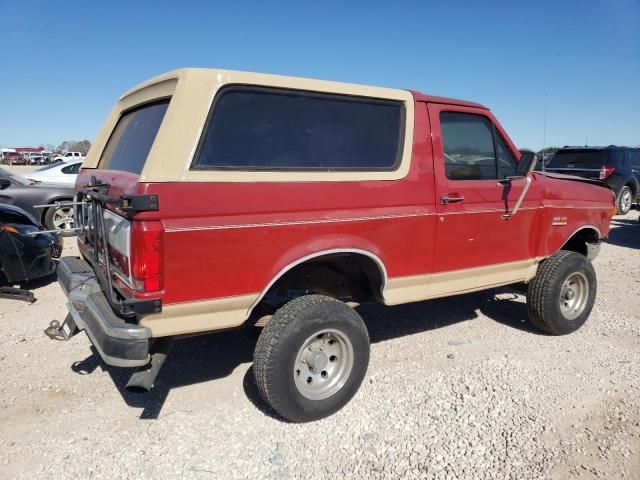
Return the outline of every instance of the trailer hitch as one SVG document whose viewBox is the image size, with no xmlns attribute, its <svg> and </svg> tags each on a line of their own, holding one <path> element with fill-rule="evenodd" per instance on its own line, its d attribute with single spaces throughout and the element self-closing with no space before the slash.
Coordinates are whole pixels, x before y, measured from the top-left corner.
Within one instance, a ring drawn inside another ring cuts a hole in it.
<svg viewBox="0 0 640 480">
<path fill-rule="evenodd" d="M 62 341 L 67 341 L 77 333 L 78 329 L 69 313 L 62 325 L 56 320 L 51 321 L 49 326 L 44 330 L 44 334 L 48 337 L 53 340 Z"/>
</svg>

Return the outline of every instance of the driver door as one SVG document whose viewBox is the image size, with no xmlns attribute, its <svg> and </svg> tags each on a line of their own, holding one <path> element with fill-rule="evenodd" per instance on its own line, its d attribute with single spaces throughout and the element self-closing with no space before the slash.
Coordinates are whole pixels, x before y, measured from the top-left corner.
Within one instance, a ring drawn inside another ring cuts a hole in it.
<svg viewBox="0 0 640 480">
<path fill-rule="evenodd" d="M 516 175 L 517 160 L 520 156 L 488 110 L 477 108 L 436 104 L 429 104 L 429 116 L 433 130 L 434 166 L 436 177 L 437 226 L 436 239 L 435 272 L 446 272 L 490 266 L 496 266 L 495 270 L 518 268 L 534 257 L 532 227 L 539 209 L 540 199 L 534 184 L 529 190 L 517 214 L 509 219 L 504 215 L 512 211 L 525 185 L 525 178 L 503 181 L 507 177 Z"/>
</svg>

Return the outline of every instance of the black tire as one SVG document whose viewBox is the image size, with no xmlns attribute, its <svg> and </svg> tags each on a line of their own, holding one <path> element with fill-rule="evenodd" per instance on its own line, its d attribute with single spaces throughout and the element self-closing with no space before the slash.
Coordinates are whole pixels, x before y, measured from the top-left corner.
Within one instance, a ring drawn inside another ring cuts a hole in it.
<svg viewBox="0 0 640 480">
<path fill-rule="evenodd" d="M 594 305 L 597 289 L 597 281 L 594 269 L 589 259 L 584 255 L 569 251 L 561 250 L 545 260 L 541 263 L 533 280 L 529 283 L 527 297 L 528 312 L 531 323 L 540 330 L 553 335 L 564 335 L 578 330 L 585 322 L 589 316 Z M 583 301 L 576 301 L 579 306 L 569 312 L 561 306 L 564 302 L 571 302 L 573 297 L 568 300 L 568 295 L 572 292 L 577 296 L 573 288 L 568 288 L 562 299 L 564 284 L 574 278 L 579 283 L 586 279 L 586 293 Z M 569 317 L 576 314 L 575 318 Z"/>
<path fill-rule="evenodd" d="M 629 186 L 623 186 L 620 191 L 616 200 L 616 204 L 617 214 L 622 215 L 626 215 L 631 209 L 632 205 L 634 201 L 634 196 L 632 191 Z"/>
<path fill-rule="evenodd" d="M 48 230 L 53 230 L 57 229 L 54 221 L 55 212 L 65 207 L 57 208 L 53 206 L 45 211 L 43 223 Z M 67 237 L 72 236 L 76 233 L 72 230 L 68 228 L 62 230 L 60 234 L 63 237 Z M 58 200 L 61 202 L 70 202 L 70 199 Z M 73 225 L 70 226 L 73 227 Z"/>
<path fill-rule="evenodd" d="M 344 303 L 333 298 L 320 295 L 309 295 L 294 299 L 279 309 L 263 330 L 258 340 L 254 354 L 254 377 L 261 396 L 279 415 L 293 422 L 308 422 L 329 416 L 341 409 L 357 392 L 366 374 L 369 358 L 369 336 L 363 320 L 356 311 Z M 334 330 L 345 336 L 351 342 L 353 362 L 341 387 L 327 398 L 319 399 L 311 399 L 301 393 L 293 376 L 300 370 L 294 370 L 298 353 L 307 350 L 302 350 L 306 342 L 323 330 Z"/>
</svg>

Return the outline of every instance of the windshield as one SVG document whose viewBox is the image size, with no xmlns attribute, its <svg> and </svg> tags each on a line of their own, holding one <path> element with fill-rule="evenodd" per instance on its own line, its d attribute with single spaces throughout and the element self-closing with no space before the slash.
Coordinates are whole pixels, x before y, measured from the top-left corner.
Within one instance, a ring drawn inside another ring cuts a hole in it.
<svg viewBox="0 0 640 480">
<path fill-rule="evenodd" d="M 607 161 L 607 152 L 603 150 L 569 150 L 565 151 L 559 150 L 552 158 L 547 165 L 546 168 L 587 168 L 600 169 Z"/>
<path fill-rule="evenodd" d="M 105 169 L 126 171 L 138 174 L 141 172 L 160 126 L 169 103 L 169 99 L 143 106 L 125 113 L 119 120 L 110 137 L 100 160 L 99 167 Z"/>
<path fill-rule="evenodd" d="M 13 174 L 4 169 L 0 168 L 0 177 L 4 177 L 9 179 L 12 181 L 21 185 L 30 185 L 32 182 L 23 177 L 19 175 Z"/>
</svg>

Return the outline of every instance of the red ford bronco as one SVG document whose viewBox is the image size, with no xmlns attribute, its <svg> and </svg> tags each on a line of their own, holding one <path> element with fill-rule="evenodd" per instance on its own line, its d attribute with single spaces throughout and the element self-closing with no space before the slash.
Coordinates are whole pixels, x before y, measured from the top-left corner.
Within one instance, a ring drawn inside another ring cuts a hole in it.
<svg viewBox="0 0 640 480">
<path fill-rule="evenodd" d="M 365 325 L 354 307 L 366 301 L 394 305 L 528 282 L 528 308 L 533 325 L 556 336 L 576 331 L 589 317 L 596 294 L 596 277 L 590 261 L 597 254 L 600 241 L 607 236 L 614 207 L 613 193 L 599 181 L 534 171 L 533 155 L 520 154 L 491 112 L 480 104 L 401 90 L 214 69 L 181 69 L 156 77 L 125 93 L 114 107 L 90 151 L 77 181 L 76 219 L 81 257 L 63 257 L 58 268 L 59 281 L 68 298 L 70 314 L 57 333 L 67 338 L 83 329 L 107 365 L 137 368 L 128 386 L 150 389 L 174 338 L 250 325 L 262 329 L 254 354 L 255 381 L 265 401 L 278 413 L 291 421 L 309 421 L 335 413 L 356 393 L 367 371 L 370 343 Z"/>
</svg>

